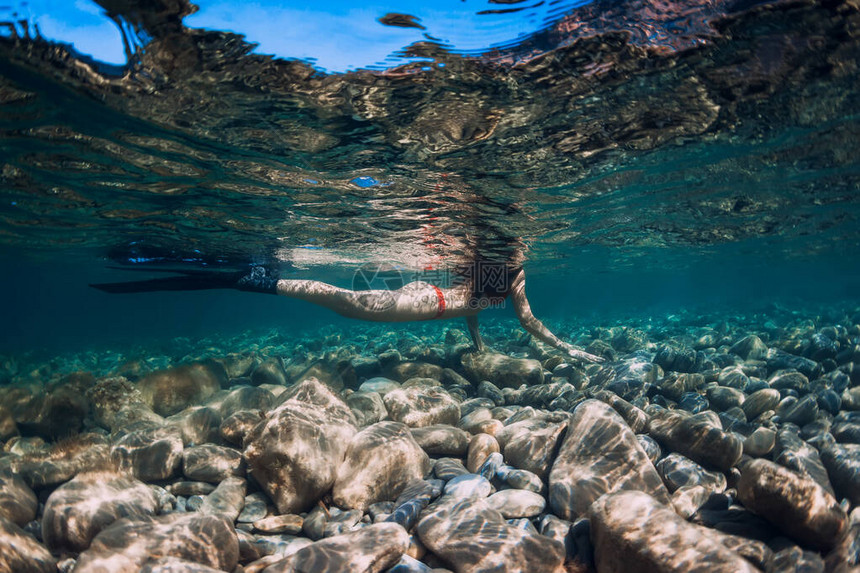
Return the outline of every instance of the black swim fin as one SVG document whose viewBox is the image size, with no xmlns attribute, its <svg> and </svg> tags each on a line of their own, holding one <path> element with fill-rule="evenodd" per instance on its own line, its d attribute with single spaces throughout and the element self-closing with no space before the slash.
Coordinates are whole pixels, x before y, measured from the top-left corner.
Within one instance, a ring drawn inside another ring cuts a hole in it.
<svg viewBox="0 0 860 573">
<path fill-rule="evenodd" d="M 89 286 L 108 293 L 119 294 L 160 291 L 179 291 L 238 288 L 238 281 L 247 273 L 223 272 L 214 271 L 204 272 L 184 273 L 180 276 L 165 277 L 136 281 L 90 284 Z"/>
<path fill-rule="evenodd" d="M 194 270 L 182 271 L 165 271 L 182 273 L 180 276 L 163 277 L 137 281 L 132 281 L 90 284 L 89 286 L 108 293 L 117 294 L 123 294 L 160 291 L 180 291 L 222 289 L 235 289 L 243 291 L 273 294 L 277 294 L 277 286 L 278 276 L 271 269 L 261 266 L 254 266 L 247 270 L 238 272 Z"/>
</svg>

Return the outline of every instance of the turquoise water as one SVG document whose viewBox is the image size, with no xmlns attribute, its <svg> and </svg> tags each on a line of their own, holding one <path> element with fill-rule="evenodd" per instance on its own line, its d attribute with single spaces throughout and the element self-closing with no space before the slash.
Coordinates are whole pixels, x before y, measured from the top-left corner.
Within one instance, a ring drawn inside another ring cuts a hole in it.
<svg viewBox="0 0 860 573">
<path fill-rule="evenodd" d="M 849 4 L 735 3 L 684 4 L 598 3 L 484 15 L 493 5 L 468 7 L 481 26 L 474 37 L 427 12 L 427 30 L 381 25 L 382 13 L 354 14 L 356 30 L 373 23 L 380 43 L 412 32 L 392 61 L 324 67 L 305 43 L 302 53 L 280 53 L 237 23 L 236 31 L 212 28 L 225 13 L 204 4 L 184 28 L 180 20 L 191 8 L 181 3 L 160 12 L 128 2 L 111 7 L 120 32 L 100 44 L 74 36 L 74 15 L 40 6 L 7 8 L 10 23 L 0 40 L 0 186 L 0 258 L 5 317 L 0 350 L 72 349 L 261 327 L 295 329 L 342 323 L 335 314 L 295 301 L 224 291 L 113 296 L 88 289 L 89 283 L 137 279 L 139 274 L 111 268 L 145 259 L 130 252 L 168 253 L 175 267 L 239 267 L 278 260 L 286 278 L 317 278 L 348 287 L 360 265 L 381 265 L 410 277 L 424 268 L 446 269 L 472 257 L 507 259 L 515 249 L 525 254 L 531 304 L 543 318 L 599 324 L 625 316 L 662 316 L 684 310 L 742 311 L 772 304 L 856 304 L 860 274 L 858 103 L 856 8 Z M 114 56 L 98 54 L 118 38 L 126 41 L 125 66 Z M 97 5 L 91 5 L 87 23 L 114 26 Z M 447 30 L 447 40 L 432 36 L 433 25 Z M 367 39 L 356 31 L 356 51 Z"/>
</svg>

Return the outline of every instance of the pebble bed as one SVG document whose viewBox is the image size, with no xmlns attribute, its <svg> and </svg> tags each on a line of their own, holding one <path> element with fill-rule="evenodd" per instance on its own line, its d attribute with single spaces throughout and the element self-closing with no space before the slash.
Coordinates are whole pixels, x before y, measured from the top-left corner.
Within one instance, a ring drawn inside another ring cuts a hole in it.
<svg viewBox="0 0 860 573">
<path fill-rule="evenodd" d="M 767 312 L 729 315 L 681 314 L 600 326 L 550 322 L 555 333 L 605 360 L 597 364 L 578 363 L 530 338 L 513 321 L 499 320 L 481 324 L 488 351 L 476 354 L 460 322 L 334 327 L 295 340 L 273 332 L 197 341 L 178 339 L 156 351 L 85 352 L 48 359 L 0 356 L 0 572 L 380 572 L 401 573 L 703 571 L 860 572 L 860 321 L 860 308 L 843 307 L 803 312 L 772 306 Z"/>
</svg>

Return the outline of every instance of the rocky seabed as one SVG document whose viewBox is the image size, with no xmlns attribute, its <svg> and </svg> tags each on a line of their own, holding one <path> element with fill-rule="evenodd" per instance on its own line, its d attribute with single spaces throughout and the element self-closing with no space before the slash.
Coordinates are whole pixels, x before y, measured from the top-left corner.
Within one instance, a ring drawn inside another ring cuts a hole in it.
<svg viewBox="0 0 860 573">
<path fill-rule="evenodd" d="M 475 353 L 461 328 L 438 323 L 402 329 L 374 326 L 289 340 L 276 333 L 209 341 L 189 353 L 178 340 L 172 354 L 135 358 L 120 353 L 86 354 L 34 364 L 3 356 L 0 393 L 0 572 L 274 573 L 303 572 L 475 573 L 480 572 L 860 572 L 860 312 L 839 310 L 809 315 L 777 309 L 770 314 L 719 318 L 688 315 L 596 328 L 556 324 L 555 330 L 606 361 L 580 365 L 524 335 L 509 322 L 488 323 L 483 330 L 492 351 Z"/>
</svg>

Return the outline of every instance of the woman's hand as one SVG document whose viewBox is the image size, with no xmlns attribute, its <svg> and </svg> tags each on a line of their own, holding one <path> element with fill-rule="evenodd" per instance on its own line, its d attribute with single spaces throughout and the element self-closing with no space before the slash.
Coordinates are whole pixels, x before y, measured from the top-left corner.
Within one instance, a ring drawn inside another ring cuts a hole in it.
<svg viewBox="0 0 860 573">
<path fill-rule="evenodd" d="M 568 355 L 572 357 L 583 361 L 595 363 L 601 363 L 606 360 L 602 357 L 588 353 L 582 350 L 576 348 L 568 344 L 565 349 Z"/>
</svg>

